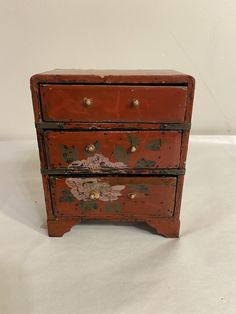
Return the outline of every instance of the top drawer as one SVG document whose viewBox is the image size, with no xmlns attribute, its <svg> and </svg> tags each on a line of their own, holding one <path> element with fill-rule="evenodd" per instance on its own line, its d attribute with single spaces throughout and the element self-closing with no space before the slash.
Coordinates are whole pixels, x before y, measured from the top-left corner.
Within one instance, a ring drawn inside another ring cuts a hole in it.
<svg viewBox="0 0 236 314">
<path fill-rule="evenodd" d="M 184 122 L 186 106 L 187 90 L 187 86 L 132 86 L 110 85 L 74 85 L 52 84 L 41 84 L 40 89 L 41 102 L 44 121 L 87 122 L 107 122 L 111 121 L 118 122 L 144 122 L 179 123 Z"/>
</svg>

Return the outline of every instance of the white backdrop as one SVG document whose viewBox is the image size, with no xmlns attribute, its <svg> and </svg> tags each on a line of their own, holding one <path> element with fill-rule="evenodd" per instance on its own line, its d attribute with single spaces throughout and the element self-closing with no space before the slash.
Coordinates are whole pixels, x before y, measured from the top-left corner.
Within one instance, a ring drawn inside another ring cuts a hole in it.
<svg viewBox="0 0 236 314">
<path fill-rule="evenodd" d="M 75 227 L 61 239 L 49 238 L 45 227 L 46 216 L 35 135 L 29 81 L 31 74 L 55 68 L 92 68 L 143 69 L 172 68 L 191 74 L 196 78 L 196 96 L 194 105 L 192 134 L 236 134 L 236 102 L 235 98 L 236 70 L 236 0 L 28 0 L 0 0 L 0 153 L 1 180 L 0 188 L 0 314 L 7 314 L 68 314 L 84 313 L 89 314 L 176 314 L 180 313 L 203 314 L 236 314 L 236 262 L 236 216 L 235 205 L 236 167 L 236 136 L 191 136 L 188 156 L 187 169 L 181 212 L 181 239 L 167 239 L 153 234 L 144 227 L 109 224 L 82 224 Z"/>
<path fill-rule="evenodd" d="M 0 62 L 1 76 L 0 107 L 1 111 L 0 140 L 17 139 L 29 139 L 35 137 L 33 121 L 33 115 L 29 85 L 29 79 L 32 74 L 55 68 L 86 68 L 149 69 L 166 68 L 179 70 L 195 76 L 197 82 L 193 118 L 192 134 L 236 134 L 236 111 L 235 98 L 236 64 L 235 60 L 236 52 L 235 30 L 236 26 L 236 0 L 178 0 L 142 0 L 109 1 L 101 0 L 0 0 Z"/>
</svg>

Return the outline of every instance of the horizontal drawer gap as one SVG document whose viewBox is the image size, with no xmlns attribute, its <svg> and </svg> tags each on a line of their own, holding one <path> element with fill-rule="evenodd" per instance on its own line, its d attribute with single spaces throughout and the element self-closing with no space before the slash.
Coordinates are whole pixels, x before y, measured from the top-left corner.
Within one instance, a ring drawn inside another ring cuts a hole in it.
<svg viewBox="0 0 236 314">
<path fill-rule="evenodd" d="M 66 176 L 73 177 L 144 177 L 142 178 L 150 177 L 150 174 L 142 174 L 144 175 L 136 174 L 131 174 L 133 175 L 127 174 L 108 174 L 104 173 L 100 174 L 88 174 L 90 173 L 82 174 L 73 174 L 71 173 L 67 175 Z M 155 175 L 157 174 L 153 175 L 160 178 L 173 177 L 178 177 L 175 175 Z M 52 177 L 66 177 L 64 176 L 66 175 L 60 174 L 55 174 L 49 176 Z"/>
<path fill-rule="evenodd" d="M 97 124 L 89 122 L 78 122 L 74 123 L 54 122 L 45 122 L 35 123 L 35 127 L 38 129 L 47 129 L 52 130 L 56 129 L 61 130 L 65 129 L 69 131 L 70 130 L 77 131 L 75 130 L 81 131 L 86 130 L 84 131 L 89 131 L 89 130 L 93 131 L 95 130 L 99 131 L 99 130 L 103 131 L 108 129 L 115 130 L 121 130 L 126 128 L 129 130 L 151 130 L 155 129 L 160 130 L 188 130 L 192 127 L 190 123 L 176 124 L 172 124 L 168 123 L 164 124 L 159 124 L 155 122 L 139 122 L 138 124 L 142 125 L 142 124 L 146 125 L 149 124 L 157 127 L 156 128 L 152 127 L 139 128 L 141 127 L 139 126 L 135 127 L 131 125 L 134 122 L 118 122 L 114 123 L 106 121 L 101 121 L 101 122 Z M 115 125 L 118 124 L 120 123 L 123 124 L 119 127 Z M 107 124 L 111 124 L 111 126 L 107 126 Z M 102 124 L 106 124 L 104 126 L 100 125 Z M 92 125 L 90 127 L 86 126 L 88 125 Z M 79 126 L 77 125 L 80 124 Z"/>
<path fill-rule="evenodd" d="M 125 130 L 127 129 L 113 129 L 115 128 L 109 129 L 105 128 L 93 129 L 76 129 L 72 128 L 70 129 L 57 129 L 53 132 L 61 133 L 60 132 L 66 133 L 79 131 L 80 132 L 102 132 L 113 133 L 118 132 L 118 133 L 122 132 L 126 133 L 134 131 L 137 132 L 141 131 L 139 132 L 158 131 L 160 132 L 165 131 L 165 130 L 159 129 L 156 130 L 151 128 L 149 129 L 141 129 L 137 128 L 131 129 Z M 178 130 L 170 129 L 172 130 L 166 130 L 167 131 L 182 131 L 182 129 Z M 162 132 L 164 133 L 166 132 Z"/>
<path fill-rule="evenodd" d="M 92 172 L 87 169 L 82 170 L 78 171 L 71 171 L 67 169 L 41 169 L 41 171 L 42 175 L 69 176 L 173 176 L 184 175 L 185 173 L 185 169 L 181 168 L 182 169 L 157 169 L 149 170 L 151 169 L 133 170 L 128 170 L 120 172 L 119 173 L 117 169 L 111 170 L 110 168 L 106 173 L 105 171 L 97 170 L 97 172 Z"/>
</svg>

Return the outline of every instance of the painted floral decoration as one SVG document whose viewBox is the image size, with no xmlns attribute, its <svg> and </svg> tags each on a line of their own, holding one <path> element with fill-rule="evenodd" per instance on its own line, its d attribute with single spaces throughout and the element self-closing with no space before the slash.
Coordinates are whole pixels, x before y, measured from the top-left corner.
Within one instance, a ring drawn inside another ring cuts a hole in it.
<svg viewBox="0 0 236 314">
<path fill-rule="evenodd" d="M 90 169 L 93 170 L 104 168 L 113 168 L 120 169 L 125 168 L 128 166 L 122 162 L 112 162 L 106 157 L 101 154 L 95 154 L 92 156 L 88 156 L 87 159 L 73 161 L 68 167 L 68 168 L 85 167 Z"/>
<path fill-rule="evenodd" d="M 126 187 L 123 185 L 115 185 L 111 186 L 108 182 L 103 182 L 102 179 L 94 178 L 67 178 L 65 182 L 71 188 L 71 192 L 74 197 L 79 200 L 84 200 L 84 201 L 88 200 L 92 191 L 98 191 L 99 193 L 99 200 L 106 202 L 106 201 L 110 201 L 117 200 L 119 196 L 123 195 L 120 192 Z"/>
</svg>

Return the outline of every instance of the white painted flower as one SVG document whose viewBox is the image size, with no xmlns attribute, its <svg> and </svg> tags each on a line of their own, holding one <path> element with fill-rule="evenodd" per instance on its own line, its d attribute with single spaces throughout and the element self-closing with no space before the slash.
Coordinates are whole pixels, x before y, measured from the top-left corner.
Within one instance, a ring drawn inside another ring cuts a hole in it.
<svg viewBox="0 0 236 314">
<path fill-rule="evenodd" d="M 127 168 L 127 165 L 122 162 L 112 162 L 106 157 L 101 154 L 95 154 L 92 156 L 87 157 L 87 159 L 73 161 L 73 162 L 69 164 L 68 169 L 72 168 L 83 167 L 91 169 L 89 170 L 94 170 L 104 168 L 113 168 L 120 169 Z"/>
<path fill-rule="evenodd" d="M 88 200 L 90 195 L 92 191 L 98 191 L 99 193 L 99 200 L 104 201 L 110 201 L 117 200 L 119 196 L 123 195 L 120 192 L 126 187 L 123 185 L 116 185 L 112 186 L 107 182 L 103 182 L 102 179 L 94 178 L 67 178 L 65 182 L 71 188 L 71 192 L 76 199 L 85 201 Z"/>
</svg>

